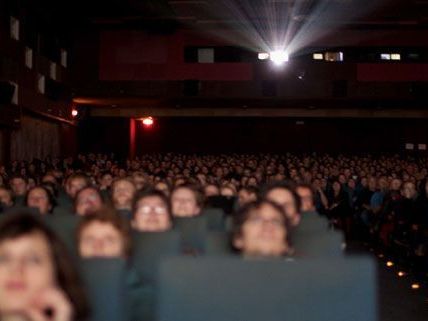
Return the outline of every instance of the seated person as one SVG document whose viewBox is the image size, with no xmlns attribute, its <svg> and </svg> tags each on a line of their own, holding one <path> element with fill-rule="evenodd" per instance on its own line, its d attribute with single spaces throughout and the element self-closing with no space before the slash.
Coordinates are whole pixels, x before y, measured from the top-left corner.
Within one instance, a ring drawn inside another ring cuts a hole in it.
<svg viewBox="0 0 428 321">
<path fill-rule="evenodd" d="M 265 200 L 250 203 L 243 207 L 235 216 L 233 236 L 233 246 L 245 257 L 254 258 L 267 257 L 265 258 L 282 257 L 291 253 L 288 237 L 288 220 L 282 208 L 273 202 Z"/>
<path fill-rule="evenodd" d="M 111 188 L 111 197 L 114 208 L 127 218 L 131 220 L 132 212 L 131 214 L 132 209 L 132 205 L 133 199 L 137 190 L 135 184 L 131 179 L 127 178 L 121 178 L 114 181 Z"/>
<path fill-rule="evenodd" d="M 141 232 L 162 232 L 171 229 L 172 225 L 171 207 L 168 198 L 161 191 L 155 190 L 150 190 L 137 195 L 134 200 L 133 213 L 133 218 L 131 224 L 134 229 Z"/>
<path fill-rule="evenodd" d="M 127 258 L 130 252 L 130 248 L 131 244 L 129 224 L 112 209 L 105 207 L 89 216 L 85 216 L 80 222 L 77 231 L 78 248 L 80 256 L 85 258 L 96 257 L 118 257 Z"/>
<path fill-rule="evenodd" d="M 2 212 L 10 208 L 14 205 L 13 201 L 13 197 L 12 192 L 11 190 L 3 186 L 0 186 L 0 212 Z"/>
<path fill-rule="evenodd" d="M 8 216 L 0 224 L 0 316 L 15 316 L 24 320 L 58 321 L 85 320 L 88 313 L 88 304 L 75 269 L 65 247 L 52 231 L 45 226 L 38 218 L 31 214 L 24 211 L 15 215 Z"/>
<path fill-rule="evenodd" d="M 58 198 L 58 204 L 63 208 L 65 208 L 71 211 L 74 200 L 78 192 L 82 189 L 86 187 L 91 185 L 91 181 L 90 181 L 89 177 L 84 174 L 80 173 L 71 174 L 67 179 L 65 183 L 65 195 L 61 192 Z"/>
<path fill-rule="evenodd" d="M 300 222 L 300 198 L 294 190 L 292 186 L 285 182 L 275 182 L 271 184 L 264 187 L 261 194 L 261 198 L 271 201 L 282 207 L 292 227 L 297 226 Z"/>
<path fill-rule="evenodd" d="M 131 243 L 130 228 L 127 220 L 118 214 L 114 209 L 105 207 L 91 215 L 85 216 L 81 220 L 77 230 L 77 236 L 79 255 L 83 258 L 121 258 L 128 260 L 131 254 Z M 151 320 L 153 300 L 151 287 L 142 285 L 141 279 L 133 267 L 130 266 L 127 276 L 127 285 L 131 302 L 132 320 Z"/>
<path fill-rule="evenodd" d="M 238 193 L 238 203 L 240 207 L 244 206 L 244 205 L 257 200 L 258 189 L 256 187 L 252 186 L 247 186 L 241 188 Z"/>
<path fill-rule="evenodd" d="M 200 215 L 204 201 L 203 195 L 196 186 L 189 184 L 184 184 L 174 188 L 171 194 L 171 199 L 172 213 L 174 217 L 192 217 Z"/>
<path fill-rule="evenodd" d="M 88 186 L 79 191 L 76 195 L 74 203 L 74 213 L 80 216 L 84 216 L 95 212 L 100 210 L 103 206 L 104 202 L 101 194 L 99 190 L 94 187 Z"/>
<path fill-rule="evenodd" d="M 22 206 L 25 205 L 25 196 L 28 190 L 28 182 L 26 178 L 22 176 L 18 175 L 14 175 L 9 181 L 9 184 L 14 196 L 14 204 Z"/>
<path fill-rule="evenodd" d="M 30 189 L 27 194 L 25 200 L 26 207 L 30 207 L 38 209 L 39 213 L 43 215 L 51 214 L 55 205 L 55 201 L 50 191 L 46 187 L 42 186 L 37 186 Z"/>
</svg>

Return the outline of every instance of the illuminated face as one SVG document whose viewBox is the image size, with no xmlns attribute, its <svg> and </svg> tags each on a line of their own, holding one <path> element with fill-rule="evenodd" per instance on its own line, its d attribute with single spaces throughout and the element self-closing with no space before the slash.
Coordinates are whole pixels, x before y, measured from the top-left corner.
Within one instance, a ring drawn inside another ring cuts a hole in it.
<svg viewBox="0 0 428 321">
<path fill-rule="evenodd" d="M 49 201 L 49 198 L 47 193 L 44 189 L 40 188 L 35 188 L 31 190 L 30 191 L 27 198 L 27 206 L 37 208 L 42 215 L 48 214 L 52 208 L 52 206 Z"/>
<path fill-rule="evenodd" d="M 294 198 L 292 194 L 289 190 L 282 188 L 274 188 L 266 194 L 266 198 L 271 201 L 282 207 L 292 224 L 298 219 L 298 210 Z"/>
<path fill-rule="evenodd" d="M 172 211 L 174 216 L 181 217 L 190 217 L 195 216 L 199 214 L 201 210 L 197 203 L 196 197 L 193 191 L 187 188 L 179 188 L 174 191 L 171 197 Z"/>
<path fill-rule="evenodd" d="M 55 269 L 48 242 L 42 234 L 35 232 L 30 234 L 25 235 L 12 239 L 3 240 L 0 244 L 0 313 L 18 313 L 25 309 L 43 290 L 55 286 Z"/>
<path fill-rule="evenodd" d="M 255 257 L 277 257 L 286 253 L 288 249 L 288 245 L 286 239 L 287 233 L 284 222 L 285 219 L 282 214 L 270 204 L 265 203 L 258 209 L 254 210 L 249 216 L 242 226 L 240 235 L 234 238 L 234 243 L 235 247 L 241 250 L 244 256 Z"/>
<path fill-rule="evenodd" d="M 301 200 L 301 207 L 302 211 L 306 212 L 308 211 L 312 211 L 314 210 L 313 197 L 312 192 L 310 189 L 303 187 L 298 187 L 296 190 L 296 191 L 299 196 Z"/>
<path fill-rule="evenodd" d="M 124 241 L 122 236 L 120 233 L 111 223 L 98 221 L 94 221 L 88 225 L 81 231 L 79 243 L 79 252 L 81 256 L 85 258 L 98 257 L 120 257 L 124 256 Z"/>
<path fill-rule="evenodd" d="M 137 202 L 136 209 L 132 223 L 133 228 L 139 231 L 154 232 L 160 232 L 168 230 L 171 228 L 171 221 L 168 210 L 167 206 L 161 198 L 157 196 L 148 196 L 141 199 Z"/>
<path fill-rule="evenodd" d="M 76 177 L 68 181 L 66 187 L 66 193 L 73 199 L 75 198 L 77 193 L 82 189 L 87 186 L 87 183 L 85 179 L 80 177 Z"/>
<path fill-rule="evenodd" d="M 100 210 L 103 205 L 103 201 L 100 196 L 98 192 L 92 188 L 82 189 L 77 195 L 76 200 L 76 208 L 75 210 L 77 215 L 83 216 Z"/>
<path fill-rule="evenodd" d="M 134 185 L 130 182 L 126 180 L 121 180 L 114 183 L 112 191 L 112 197 L 113 203 L 116 209 L 126 209 L 130 210 L 132 207 L 132 202 L 136 189 Z"/>
<path fill-rule="evenodd" d="M 213 185 L 207 185 L 204 190 L 205 194 L 206 197 L 215 196 L 219 195 L 219 190 L 217 186 Z"/>
</svg>

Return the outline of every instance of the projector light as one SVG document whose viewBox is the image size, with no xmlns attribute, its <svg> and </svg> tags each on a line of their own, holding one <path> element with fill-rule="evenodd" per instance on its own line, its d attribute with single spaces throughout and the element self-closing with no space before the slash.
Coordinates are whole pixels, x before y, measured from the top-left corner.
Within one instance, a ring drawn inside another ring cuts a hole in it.
<svg viewBox="0 0 428 321">
<path fill-rule="evenodd" d="M 258 53 L 258 59 L 261 60 L 265 60 L 269 59 L 269 53 Z"/>
<path fill-rule="evenodd" d="M 270 53 L 270 58 L 272 62 L 276 65 L 281 65 L 288 61 L 289 59 L 289 55 L 286 51 L 282 50 L 277 50 Z"/>
</svg>

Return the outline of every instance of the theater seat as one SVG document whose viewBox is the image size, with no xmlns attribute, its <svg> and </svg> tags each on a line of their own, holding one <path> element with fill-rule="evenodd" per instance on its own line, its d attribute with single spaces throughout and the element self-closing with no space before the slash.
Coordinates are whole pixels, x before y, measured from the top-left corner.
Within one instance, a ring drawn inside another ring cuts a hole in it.
<svg viewBox="0 0 428 321">
<path fill-rule="evenodd" d="M 342 232 L 331 231 L 327 231 L 315 233 L 306 232 L 302 231 L 301 232 L 297 231 L 297 233 L 292 234 L 293 247 L 295 251 L 295 257 L 343 257 L 344 253 L 344 238 Z"/>
<path fill-rule="evenodd" d="M 180 241 L 181 245 L 181 249 L 184 254 L 195 255 L 201 254 L 204 252 L 205 244 L 205 239 L 207 228 L 207 217 L 200 215 L 199 216 L 193 217 L 174 218 L 174 229 L 180 233 L 181 240 Z"/>
<path fill-rule="evenodd" d="M 126 261 L 119 259 L 85 259 L 80 263 L 83 279 L 91 306 L 92 311 L 90 321 L 126 321 L 130 320 L 129 315 L 129 300 L 126 287 Z"/>
<path fill-rule="evenodd" d="M 225 231 L 225 215 L 222 209 L 216 208 L 206 208 L 202 213 L 202 215 L 206 217 L 208 230 L 213 231 Z"/>
<path fill-rule="evenodd" d="M 134 232 L 132 236 L 133 246 L 134 246 L 132 258 L 132 264 L 145 282 L 153 283 L 158 268 L 159 262 L 163 257 L 179 255 L 181 250 L 180 241 L 180 233 L 177 231 L 157 232 Z"/>
<path fill-rule="evenodd" d="M 77 227 L 79 223 L 80 217 L 71 215 L 50 215 L 45 217 L 46 222 L 55 232 L 62 240 L 73 255 L 77 256 L 76 233 Z"/>
<path fill-rule="evenodd" d="M 157 320 L 162 321 L 274 321 L 345 321 L 378 321 L 375 266 L 370 258 L 335 259 L 321 260 L 317 259 L 288 262 L 284 260 L 253 260 L 237 258 L 199 258 L 198 260 L 182 257 L 180 258 L 170 258 L 162 262 L 160 270 L 160 288 L 158 292 Z"/>
<path fill-rule="evenodd" d="M 205 249 L 204 254 L 207 255 L 228 255 L 232 254 L 229 234 L 225 232 L 212 232 L 212 231 L 207 233 L 205 243 Z"/>
</svg>

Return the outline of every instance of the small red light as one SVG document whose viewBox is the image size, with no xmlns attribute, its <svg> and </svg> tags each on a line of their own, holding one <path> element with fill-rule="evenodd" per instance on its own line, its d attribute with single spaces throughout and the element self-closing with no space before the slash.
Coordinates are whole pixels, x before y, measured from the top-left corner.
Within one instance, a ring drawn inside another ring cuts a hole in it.
<svg viewBox="0 0 428 321">
<path fill-rule="evenodd" d="M 154 123 L 154 119 L 151 117 L 145 117 L 147 118 L 142 118 L 142 121 L 143 125 L 148 126 L 148 127 L 153 125 Z"/>
<path fill-rule="evenodd" d="M 72 117 L 77 117 L 78 115 L 78 110 L 74 109 L 72 109 L 71 113 Z"/>
</svg>

